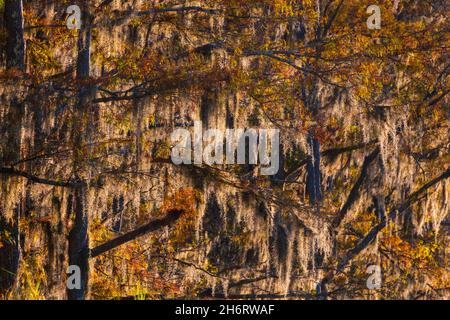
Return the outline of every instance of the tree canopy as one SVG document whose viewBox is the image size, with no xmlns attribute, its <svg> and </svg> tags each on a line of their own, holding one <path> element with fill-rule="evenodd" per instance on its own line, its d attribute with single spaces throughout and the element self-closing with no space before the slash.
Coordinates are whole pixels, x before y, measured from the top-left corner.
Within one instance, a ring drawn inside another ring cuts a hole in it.
<svg viewBox="0 0 450 320">
<path fill-rule="evenodd" d="M 293 0 L 117 1 L 34 1 L 0 0 L 1 19 L 0 108 L 0 297 L 10 299 L 88 299 L 250 298 L 337 299 L 445 299 L 449 297 L 449 183 L 450 171 L 448 11 L 445 1 L 398 0 L 394 1 Z M 170 157 L 173 146 L 169 136 L 178 128 L 192 129 L 195 121 L 202 121 L 204 129 L 271 128 L 280 130 L 280 170 L 273 176 L 258 175 L 258 165 L 175 165 Z M 79 267 L 81 287 L 67 287 L 69 265 Z M 380 8 L 380 28 L 368 28 L 369 5 Z M 73 16 L 66 9 L 75 3 L 80 9 L 80 29 L 67 28 Z M 368 281 L 372 270 L 381 270 L 381 281 L 372 289 Z"/>
</svg>

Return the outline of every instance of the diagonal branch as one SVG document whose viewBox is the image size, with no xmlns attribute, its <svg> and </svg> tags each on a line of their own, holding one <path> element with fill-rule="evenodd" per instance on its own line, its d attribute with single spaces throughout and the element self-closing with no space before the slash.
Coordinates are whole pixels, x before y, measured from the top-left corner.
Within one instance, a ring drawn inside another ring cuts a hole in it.
<svg viewBox="0 0 450 320">
<path fill-rule="evenodd" d="M 61 187 L 73 188 L 85 186 L 85 183 L 81 182 L 69 182 L 52 180 L 38 177 L 23 171 L 19 171 L 13 168 L 9 168 L 1 167 L 0 170 L 0 174 L 11 176 L 23 177 L 35 183 Z"/>
<path fill-rule="evenodd" d="M 377 143 L 377 140 L 372 140 L 372 141 L 355 145 L 330 149 L 323 151 L 321 154 L 322 157 L 334 158 L 341 154 L 358 150 L 366 147 L 371 146 Z M 308 156 L 298 164 L 295 169 L 289 171 L 286 177 L 286 182 L 292 182 L 298 175 L 302 167 L 305 166 L 310 158 L 310 156 Z"/>
<path fill-rule="evenodd" d="M 165 217 L 152 220 L 152 221 L 147 224 L 118 237 L 115 238 L 90 250 L 90 257 L 94 258 L 104 253 L 145 235 L 149 233 L 160 229 L 166 226 L 169 226 L 176 222 L 185 212 L 181 210 L 173 210 L 168 213 Z"/>
<path fill-rule="evenodd" d="M 416 191 L 411 194 L 404 202 L 399 205 L 392 208 L 388 217 L 371 229 L 363 239 L 359 241 L 355 247 L 348 251 L 339 263 L 337 269 L 329 272 L 326 275 L 319 284 L 321 294 L 327 296 L 326 287 L 334 278 L 334 277 L 345 269 L 350 261 L 356 257 L 375 240 L 378 234 L 387 226 L 388 222 L 394 220 L 397 215 L 401 214 L 413 204 L 420 200 L 423 193 L 438 183 L 450 177 L 450 166 L 446 171 L 439 176 L 433 179 Z"/>
<path fill-rule="evenodd" d="M 323 33 L 322 37 L 326 37 L 337 16 L 339 11 L 341 8 L 344 1 L 342 0 L 341 0 L 339 4 L 337 6 L 331 17 L 329 18 L 325 27 Z"/>
<path fill-rule="evenodd" d="M 380 153 L 380 147 L 378 147 L 371 153 L 365 157 L 361 171 L 358 179 L 353 187 L 350 192 L 347 199 L 339 213 L 339 214 L 333 222 L 333 227 L 338 228 L 346 216 L 349 210 L 359 197 L 360 193 L 360 189 L 366 180 L 368 172 L 370 166 Z"/>
</svg>

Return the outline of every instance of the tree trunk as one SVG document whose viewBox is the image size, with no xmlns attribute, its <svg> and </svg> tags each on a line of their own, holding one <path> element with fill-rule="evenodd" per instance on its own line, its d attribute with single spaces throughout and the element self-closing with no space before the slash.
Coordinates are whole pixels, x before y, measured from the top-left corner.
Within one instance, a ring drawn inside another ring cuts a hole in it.
<svg viewBox="0 0 450 320">
<path fill-rule="evenodd" d="M 0 251 L 0 295 L 4 295 L 13 290 L 17 280 L 20 256 L 20 239 L 19 220 L 23 207 L 21 196 L 15 200 L 15 207 L 11 215 L 0 209 L 0 229 L 4 234 L 3 238 L 0 237 L 1 244 Z M 22 1 L 14 0 L 5 0 L 4 23 L 4 27 L 6 31 L 6 60 L 7 69 L 17 69 L 21 71 L 25 71 L 25 52 L 24 29 Z M 20 158 L 21 142 L 21 130 L 24 104 L 16 99 L 13 99 L 10 103 L 9 109 L 6 118 L 8 126 L 5 131 L 4 142 L 0 163 L 8 166 Z M 9 185 L 12 179 L 17 178 L 5 178 L 4 183 Z M 4 236 L 8 233 L 8 237 Z"/>
<path fill-rule="evenodd" d="M 19 264 L 20 254 L 19 228 L 18 223 L 21 209 L 20 205 L 14 210 L 15 216 L 9 221 L 4 215 L 0 215 L 0 231 L 1 231 L 10 235 L 7 239 L 1 237 L 0 260 L 0 296 L 8 294 L 14 287 L 16 283 Z"/>
<path fill-rule="evenodd" d="M 307 163 L 307 170 L 306 185 L 307 191 L 309 198 L 310 204 L 315 204 L 321 201 L 322 197 L 321 188 L 321 172 L 320 165 L 321 159 L 320 142 L 315 136 L 313 130 L 308 130 L 308 146 L 310 150 L 310 155 L 309 159 Z"/>
<path fill-rule="evenodd" d="M 90 122 L 90 111 L 93 92 L 92 87 L 89 83 L 90 71 L 90 52 L 91 34 L 90 17 L 88 8 L 88 4 L 84 3 L 82 10 L 82 26 L 79 32 L 78 47 L 77 70 L 78 92 L 78 99 L 76 107 L 74 111 L 74 119 L 72 131 L 72 135 L 74 152 L 74 161 L 73 165 L 74 175 L 78 181 L 83 175 L 83 166 L 86 156 L 82 149 L 87 137 L 95 130 Z M 69 235 L 69 264 L 80 267 L 81 274 L 81 288 L 68 289 L 68 300 L 84 300 L 88 292 L 89 274 L 89 236 L 88 232 L 89 216 L 86 205 L 87 192 L 86 187 L 77 187 L 74 191 L 74 202 L 73 206 L 75 214 L 74 223 Z"/>
<path fill-rule="evenodd" d="M 17 69 L 21 71 L 25 71 L 25 51 L 24 30 L 23 9 L 22 0 L 5 0 L 5 4 L 4 21 L 7 34 L 6 48 L 7 66 L 8 69 Z"/>
<path fill-rule="evenodd" d="M 74 193 L 73 211 L 75 212 L 75 218 L 73 226 L 69 234 L 69 265 L 74 266 L 78 266 L 80 269 L 81 285 L 79 288 L 71 289 L 68 288 L 68 300 L 84 300 L 88 289 L 89 267 L 89 247 L 88 224 L 89 223 L 88 214 L 86 206 L 86 193 L 85 188 L 77 188 Z"/>
</svg>

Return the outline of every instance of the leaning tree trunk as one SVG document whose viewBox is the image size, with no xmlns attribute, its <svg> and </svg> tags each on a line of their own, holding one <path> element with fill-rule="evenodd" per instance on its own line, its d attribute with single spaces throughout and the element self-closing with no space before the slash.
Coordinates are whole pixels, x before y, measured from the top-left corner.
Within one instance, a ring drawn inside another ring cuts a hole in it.
<svg viewBox="0 0 450 320">
<path fill-rule="evenodd" d="M 74 175 L 79 182 L 82 182 L 84 160 L 86 156 L 83 151 L 83 145 L 85 142 L 92 124 L 89 124 L 89 117 L 93 92 L 91 85 L 89 85 L 90 69 L 90 51 L 91 35 L 90 18 L 88 8 L 88 4 L 84 3 L 82 11 L 82 26 L 79 32 L 77 68 L 78 94 L 78 100 L 74 112 L 74 119 L 73 123 L 72 134 L 74 153 Z M 74 223 L 69 235 L 69 264 L 72 266 L 78 266 L 80 271 L 81 283 L 80 288 L 68 289 L 68 300 L 84 300 L 88 292 L 89 272 L 89 236 L 88 232 L 89 218 L 88 209 L 86 205 L 87 192 L 87 188 L 83 186 L 74 189 L 74 196 L 73 211 L 75 215 Z"/>
<path fill-rule="evenodd" d="M 0 231 L 4 235 L 0 239 L 1 243 L 0 252 L 0 296 L 4 295 L 12 291 L 16 283 L 18 274 L 20 255 L 20 241 L 19 220 L 24 206 L 20 195 L 14 202 L 11 212 L 6 212 L 4 208 L 0 208 Z M 25 49 L 24 32 L 23 11 L 22 0 L 5 0 L 4 25 L 6 33 L 6 65 L 8 70 L 14 70 L 25 71 Z M 9 107 L 5 122 L 9 125 L 5 129 L 2 143 L 0 163 L 1 166 L 10 166 L 20 158 L 21 142 L 21 132 L 24 103 L 16 99 L 8 101 Z M 2 188 L 6 188 L 10 190 L 9 186 L 16 178 L 2 177 Z M 13 196 L 12 194 L 7 194 L 6 197 Z M 10 193 L 16 191 L 7 191 Z"/>
</svg>

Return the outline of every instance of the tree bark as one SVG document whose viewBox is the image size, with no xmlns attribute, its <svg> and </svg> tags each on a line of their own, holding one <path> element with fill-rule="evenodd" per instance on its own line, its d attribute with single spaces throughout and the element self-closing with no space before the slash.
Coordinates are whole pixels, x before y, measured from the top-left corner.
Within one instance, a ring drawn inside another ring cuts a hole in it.
<svg viewBox="0 0 450 320">
<path fill-rule="evenodd" d="M 0 248 L 0 295 L 4 295 L 11 291 L 16 284 L 19 266 L 20 256 L 20 238 L 19 221 L 21 213 L 23 209 L 23 200 L 20 196 L 15 202 L 15 207 L 11 215 L 6 212 L 0 212 L 0 231 L 5 231 L 10 236 L 1 238 L 0 239 L 2 245 Z M 5 0 L 4 23 L 4 27 L 6 31 L 6 65 L 8 70 L 15 69 L 25 72 L 25 49 L 24 32 L 23 11 L 22 0 Z M 23 102 L 13 99 L 10 103 L 8 113 L 6 118 L 8 126 L 4 138 L 5 145 L 0 163 L 11 164 L 20 158 L 21 144 L 21 136 L 22 120 L 24 109 Z M 11 184 L 11 179 L 6 177 L 4 180 L 5 184 Z"/>
<path fill-rule="evenodd" d="M 0 231 L 5 232 L 10 235 L 7 239 L 3 238 L 0 238 L 2 246 L 0 248 L 0 296 L 7 295 L 14 287 L 16 283 L 20 257 L 20 243 L 19 224 L 20 210 L 21 210 L 20 205 L 14 210 L 15 216 L 9 221 L 4 215 L 0 215 Z"/>
<path fill-rule="evenodd" d="M 307 164 L 307 170 L 306 185 L 310 203 L 312 204 L 316 204 L 321 201 L 322 197 L 321 184 L 321 170 L 320 166 L 321 160 L 320 141 L 313 135 L 315 135 L 313 131 L 309 129 L 308 136 L 308 145 L 310 149 L 311 155 L 308 159 Z"/>
<path fill-rule="evenodd" d="M 67 289 L 68 299 L 71 300 L 84 300 L 88 291 L 89 265 L 89 243 L 88 228 L 89 220 L 86 205 L 86 195 L 85 188 L 77 188 L 74 193 L 73 209 L 75 213 L 75 218 L 73 226 L 69 234 L 69 265 L 74 265 L 79 267 L 81 272 L 80 274 L 81 278 L 81 288 Z"/>
<path fill-rule="evenodd" d="M 170 225 L 177 221 L 182 215 L 183 211 L 179 210 L 175 210 L 168 213 L 165 217 L 153 220 L 147 224 L 125 234 L 115 238 L 91 250 L 90 255 L 91 258 L 94 258 L 102 254 L 130 241 L 134 240 L 144 235 Z"/>
<path fill-rule="evenodd" d="M 89 13 L 88 3 L 84 3 L 82 7 L 82 26 L 79 32 L 78 41 L 77 73 L 78 89 L 78 99 L 76 107 L 74 111 L 74 118 L 72 130 L 72 136 L 74 152 L 73 167 L 73 174 L 79 182 L 83 175 L 84 163 L 86 156 L 83 151 L 83 144 L 90 131 L 94 130 L 93 125 L 88 120 L 90 117 L 90 108 L 93 96 L 92 86 L 89 84 L 90 70 L 91 19 Z M 74 223 L 69 235 L 69 264 L 80 267 L 81 277 L 81 284 L 80 288 L 71 289 L 67 288 L 68 300 L 85 300 L 88 293 L 89 277 L 89 234 L 88 230 L 89 222 L 89 214 L 86 205 L 87 191 L 87 187 L 76 187 L 74 190 L 74 200 L 73 207 L 75 215 Z"/>
<path fill-rule="evenodd" d="M 5 4 L 4 21 L 7 34 L 6 49 L 7 65 L 7 69 L 17 69 L 24 72 L 25 70 L 25 51 L 24 30 L 23 7 L 22 0 L 5 0 Z"/>
</svg>

